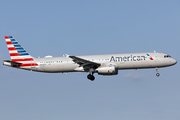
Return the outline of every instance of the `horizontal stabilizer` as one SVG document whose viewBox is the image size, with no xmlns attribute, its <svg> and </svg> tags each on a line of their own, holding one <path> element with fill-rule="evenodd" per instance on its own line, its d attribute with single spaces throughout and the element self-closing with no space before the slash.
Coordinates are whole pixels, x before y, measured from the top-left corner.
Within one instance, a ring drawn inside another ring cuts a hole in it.
<svg viewBox="0 0 180 120">
<path fill-rule="evenodd" d="M 8 60 L 4 60 L 5 62 L 12 63 L 23 64 L 21 63 Z"/>
<path fill-rule="evenodd" d="M 4 60 L 3 66 L 4 65 L 14 67 L 18 67 L 18 68 L 23 64 L 21 63 L 8 60 Z"/>
</svg>

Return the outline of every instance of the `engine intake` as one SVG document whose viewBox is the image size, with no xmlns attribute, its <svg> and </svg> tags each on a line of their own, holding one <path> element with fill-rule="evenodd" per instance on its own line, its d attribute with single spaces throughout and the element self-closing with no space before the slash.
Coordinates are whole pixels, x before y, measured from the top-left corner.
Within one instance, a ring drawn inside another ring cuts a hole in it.
<svg viewBox="0 0 180 120">
<path fill-rule="evenodd" d="M 118 70 L 114 65 L 110 65 L 108 66 L 101 66 L 98 68 L 96 70 L 99 75 L 117 75 L 118 74 Z"/>
</svg>

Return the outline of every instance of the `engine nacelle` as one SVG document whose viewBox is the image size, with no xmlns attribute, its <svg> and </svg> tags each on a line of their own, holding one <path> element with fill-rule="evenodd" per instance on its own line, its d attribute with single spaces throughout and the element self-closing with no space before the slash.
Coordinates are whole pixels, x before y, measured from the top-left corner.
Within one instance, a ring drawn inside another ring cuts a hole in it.
<svg viewBox="0 0 180 120">
<path fill-rule="evenodd" d="M 118 74 L 118 70 L 114 65 L 110 65 L 108 66 L 101 66 L 98 68 L 96 70 L 99 75 L 117 75 Z"/>
</svg>

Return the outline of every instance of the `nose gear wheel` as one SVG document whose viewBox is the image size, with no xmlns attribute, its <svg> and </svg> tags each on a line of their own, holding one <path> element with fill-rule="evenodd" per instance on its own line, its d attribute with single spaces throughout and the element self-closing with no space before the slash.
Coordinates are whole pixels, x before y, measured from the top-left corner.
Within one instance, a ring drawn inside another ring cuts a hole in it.
<svg viewBox="0 0 180 120">
<path fill-rule="evenodd" d="M 156 68 L 156 76 L 159 77 L 160 75 L 158 72 L 158 68 Z"/>
</svg>

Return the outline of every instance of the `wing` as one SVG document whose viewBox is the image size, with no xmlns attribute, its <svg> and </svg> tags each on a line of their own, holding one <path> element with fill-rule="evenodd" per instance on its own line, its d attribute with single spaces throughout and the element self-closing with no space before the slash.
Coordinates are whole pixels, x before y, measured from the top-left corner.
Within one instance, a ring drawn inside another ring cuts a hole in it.
<svg viewBox="0 0 180 120">
<path fill-rule="evenodd" d="M 102 64 L 94 62 L 81 58 L 74 56 L 67 56 L 70 57 L 72 59 L 73 59 L 74 62 L 80 65 L 79 67 L 83 67 L 85 71 L 89 71 L 89 69 L 93 68 L 96 69 L 97 68 Z"/>
</svg>

